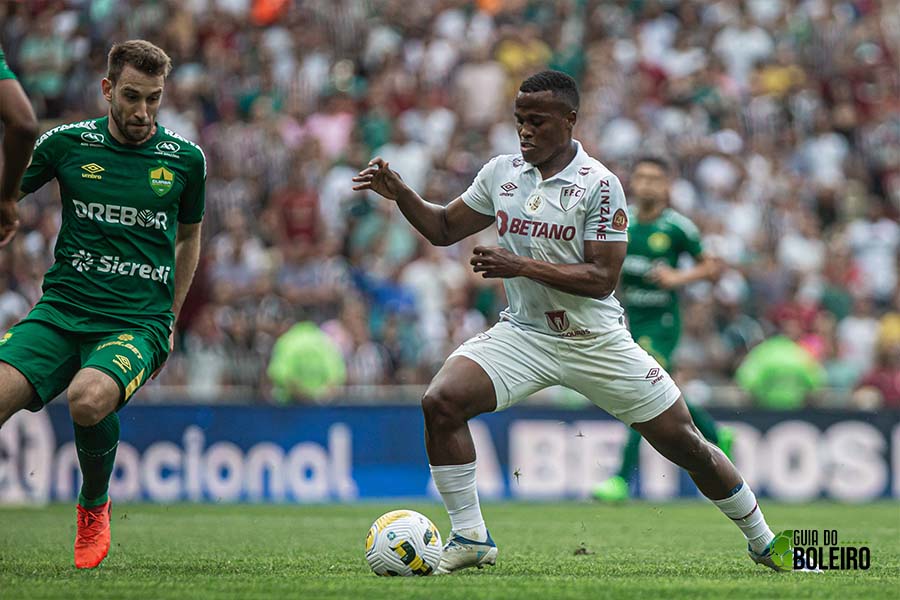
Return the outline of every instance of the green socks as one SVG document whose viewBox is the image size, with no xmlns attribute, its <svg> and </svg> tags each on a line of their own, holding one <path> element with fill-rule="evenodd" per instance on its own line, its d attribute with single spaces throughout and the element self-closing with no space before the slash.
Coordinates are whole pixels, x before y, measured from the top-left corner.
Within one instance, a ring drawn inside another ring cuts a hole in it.
<svg viewBox="0 0 900 600">
<path fill-rule="evenodd" d="M 105 504 L 108 499 L 108 485 L 112 474 L 120 432 L 120 422 L 117 412 L 112 412 L 94 426 L 85 427 L 74 423 L 75 441 L 78 458 L 83 477 L 83 482 L 78 504 L 85 508 L 93 508 Z"/>
</svg>

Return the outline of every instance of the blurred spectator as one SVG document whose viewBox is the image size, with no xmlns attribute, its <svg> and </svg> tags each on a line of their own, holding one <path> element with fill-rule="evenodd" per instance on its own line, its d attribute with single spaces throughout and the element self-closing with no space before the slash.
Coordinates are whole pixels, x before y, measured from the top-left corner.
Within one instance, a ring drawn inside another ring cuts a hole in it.
<svg viewBox="0 0 900 600">
<path fill-rule="evenodd" d="M 306 321 L 293 326 L 277 340 L 273 348 L 267 372 L 274 389 L 274 397 L 279 403 L 301 402 L 323 402 L 346 381 L 346 367 L 338 349 L 325 333 L 314 323 Z"/>
<path fill-rule="evenodd" d="M 820 388 L 824 382 L 823 369 L 807 351 L 788 337 L 779 335 L 768 339 L 751 350 L 736 372 L 736 380 L 739 385 L 753 396 L 757 407 L 784 410 L 802 408 L 810 393 Z"/>
<path fill-rule="evenodd" d="M 880 349 L 877 357 L 877 361 L 873 369 L 866 374 L 859 383 L 857 393 L 868 391 L 878 393 L 878 406 L 890 409 L 900 409 L 900 345 L 895 344 Z"/>
</svg>

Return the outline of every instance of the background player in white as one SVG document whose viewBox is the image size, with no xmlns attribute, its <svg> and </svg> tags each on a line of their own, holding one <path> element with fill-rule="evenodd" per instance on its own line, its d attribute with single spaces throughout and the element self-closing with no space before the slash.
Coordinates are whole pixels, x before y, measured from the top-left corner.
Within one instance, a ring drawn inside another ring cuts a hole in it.
<svg viewBox="0 0 900 600">
<path fill-rule="evenodd" d="M 498 551 L 486 528 L 478 500 L 475 475 L 476 456 L 467 421 L 476 415 L 505 408 L 544 387 L 559 384 L 575 389 L 643 435 L 663 455 L 689 472 L 699 489 L 736 523 L 747 537 L 751 558 L 774 569 L 769 550 L 773 537 L 752 492 L 726 456 L 699 433 L 676 386 L 654 360 L 631 339 L 613 293 L 627 249 L 627 215 L 619 179 L 588 155 L 572 137 L 580 99 L 575 81 L 561 72 L 545 71 L 529 77 L 521 84 L 514 106 L 522 154 L 496 157 L 484 166 L 469 189 L 446 206 L 426 202 L 378 157 L 353 179 L 357 191 L 371 190 L 395 202 L 408 221 L 433 244 L 446 247 L 497 222 L 501 247 L 476 247 L 470 263 L 486 278 L 503 278 L 510 304 L 497 326 L 465 343 L 450 356 L 429 386 L 423 399 L 427 451 L 434 481 L 449 513 L 452 528 L 439 571 L 444 574 L 468 567 L 494 564 Z"/>
</svg>

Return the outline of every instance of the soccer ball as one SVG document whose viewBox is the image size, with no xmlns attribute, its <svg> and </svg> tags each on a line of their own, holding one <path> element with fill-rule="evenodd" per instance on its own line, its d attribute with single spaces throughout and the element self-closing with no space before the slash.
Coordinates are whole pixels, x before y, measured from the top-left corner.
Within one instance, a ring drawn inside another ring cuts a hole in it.
<svg viewBox="0 0 900 600">
<path fill-rule="evenodd" d="M 442 543 L 440 533 L 433 523 L 425 516 L 412 510 L 395 510 L 382 515 L 371 526 L 365 540 L 365 558 L 375 574 L 383 576 L 427 576 L 437 569 L 442 555 Z"/>
</svg>

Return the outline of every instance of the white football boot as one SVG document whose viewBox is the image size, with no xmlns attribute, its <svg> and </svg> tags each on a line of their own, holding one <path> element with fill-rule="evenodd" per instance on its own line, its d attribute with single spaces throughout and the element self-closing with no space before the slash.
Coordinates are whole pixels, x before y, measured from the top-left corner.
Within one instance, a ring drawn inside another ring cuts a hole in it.
<svg viewBox="0 0 900 600">
<path fill-rule="evenodd" d="M 495 565 L 498 553 L 498 549 L 488 532 L 487 540 L 483 542 L 477 542 L 466 538 L 452 531 L 450 538 L 444 547 L 442 557 L 436 574 L 449 574 L 470 567 L 482 568 L 486 565 Z"/>
</svg>

